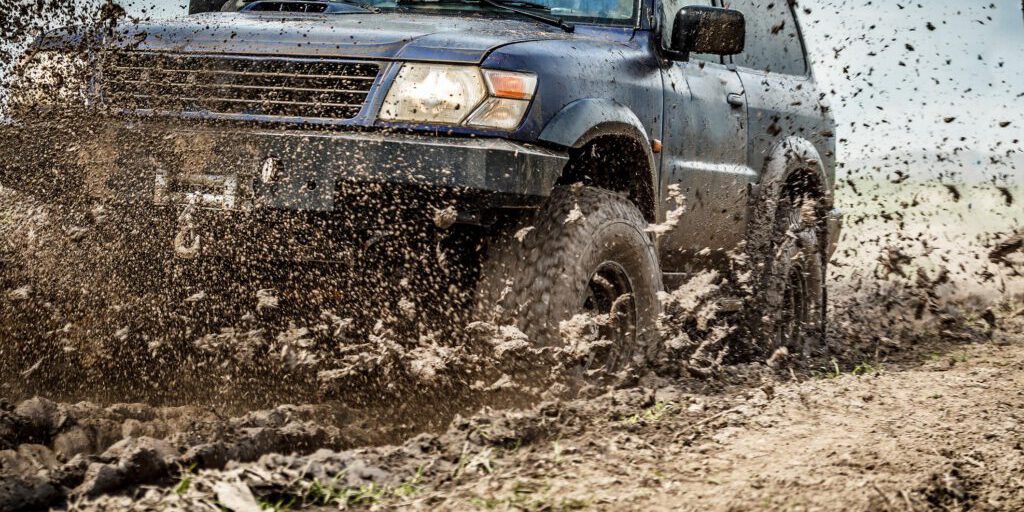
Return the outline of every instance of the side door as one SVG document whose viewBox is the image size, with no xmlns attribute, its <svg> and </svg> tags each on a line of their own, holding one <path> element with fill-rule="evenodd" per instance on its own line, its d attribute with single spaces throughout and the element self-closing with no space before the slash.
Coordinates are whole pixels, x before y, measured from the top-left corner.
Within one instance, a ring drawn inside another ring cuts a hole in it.
<svg viewBox="0 0 1024 512">
<path fill-rule="evenodd" d="M 746 34 L 746 46 L 744 52 L 726 59 L 735 64 L 746 93 L 749 123 L 748 162 L 760 174 L 764 171 L 769 155 L 785 138 L 794 137 L 808 140 L 817 148 L 825 169 L 834 169 L 834 137 L 830 112 L 812 78 L 795 11 L 791 2 L 772 0 L 725 0 L 726 6 L 743 12 L 747 21 Z"/>
<path fill-rule="evenodd" d="M 665 272 L 686 272 L 696 256 L 722 254 L 744 238 L 748 184 L 757 178 L 747 164 L 747 111 L 743 85 L 734 66 L 725 64 L 719 56 L 694 54 L 687 60 L 668 63 L 663 71 L 664 95 L 662 170 L 662 197 L 664 211 L 671 212 L 680 206 L 672 197 L 672 186 L 677 184 L 685 208 L 676 225 L 662 237 L 659 257 Z M 690 5 L 712 5 L 712 0 L 661 0 L 663 45 L 671 32 L 675 16 L 680 8 Z"/>
</svg>

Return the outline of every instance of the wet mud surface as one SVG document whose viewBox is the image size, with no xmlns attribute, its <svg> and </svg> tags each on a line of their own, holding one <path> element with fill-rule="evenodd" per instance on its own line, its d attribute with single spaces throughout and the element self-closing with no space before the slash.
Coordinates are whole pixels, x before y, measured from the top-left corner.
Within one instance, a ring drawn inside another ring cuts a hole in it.
<svg viewBox="0 0 1024 512">
<path fill-rule="evenodd" d="M 613 375 L 578 370 L 590 351 L 601 345 L 594 319 L 579 317 L 563 326 L 564 347 L 535 347 L 518 329 L 477 322 L 449 332 L 410 337 L 401 302 L 367 331 L 328 310 L 300 317 L 265 312 L 287 308 L 288 293 L 270 289 L 248 290 L 236 323 L 211 327 L 206 316 L 189 316 L 162 333 L 148 324 L 167 307 L 129 294 L 102 294 L 64 308 L 45 282 L 34 287 L 9 282 L 4 294 L 4 400 L 0 409 L 0 509 L 145 510 L 219 510 L 376 508 L 565 510 L 598 509 L 1015 510 L 1024 504 L 1018 468 L 1022 461 L 1020 419 L 1024 306 L 1020 301 L 1020 257 L 1006 248 L 1012 237 L 945 249 L 938 258 L 899 238 L 874 247 L 856 241 L 854 230 L 835 259 L 829 354 L 805 361 L 782 350 L 762 356 L 735 356 L 746 343 L 714 301 L 726 277 L 705 272 L 663 295 L 662 346 L 658 357 Z M 69 236 L 64 224 L 55 233 L 40 211 L 9 195 L 10 251 L 37 238 Z M 181 301 L 198 311 L 215 306 L 221 289 L 212 283 Z M 81 316 L 83 303 L 103 308 Z M 46 252 L 34 252 L 46 269 Z M 961 283 L 990 283 L 972 290 Z"/>
<path fill-rule="evenodd" d="M 372 434 L 361 442 L 358 426 L 340 421 L 337 404 L 281 406 L 227 418 L 210 407 L 131 404 L 56 403 L 39 397 L 4 406 L 0 416 L 5 510 L 57 504 L 78 510 L 218 509 L 251 510 L 271 506 L 318 509 L 390 507 L 425 509 L 654 509 L 733 510 L 737 508 L 880 510 L 1014 510 L 1024 505 L 1019 469 L 1023 457 L 1020 418 L 1024 355 L 1021 333 L 1024 310 L 999 309 L 994 330 L 982 319 L 938 332 L 927 332 L 883 358 L 853 364 L 832 360 L 817 371 L 779 371 L 761 363 L 728 365 L 712 378 L 678 380 L 647 374 L 631 385 L 590 390 L 575 398 L 543 399 L 524 409 L 485 408 L 453 419 L 446 427 L 410 436 L 395 444 L 378 445 Z M 371 431 L 384 425 L 379 418 L 360 426 Z"/>
</svg>

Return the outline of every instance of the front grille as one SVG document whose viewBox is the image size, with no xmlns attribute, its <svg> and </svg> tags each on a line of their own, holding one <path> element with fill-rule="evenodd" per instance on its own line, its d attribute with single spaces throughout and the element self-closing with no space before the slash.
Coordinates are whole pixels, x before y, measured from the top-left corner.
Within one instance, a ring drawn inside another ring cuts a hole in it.
<svg viewBox="0 0 1024 512">
<path fill-rule="evenodd" d="M 121 52 L 108 55 L 103 64 L 103 100 L 107 106 L 122 110 L 204 114 L 225 117 L 306 118 L 340 120 L 353 118 L 358 114 L 379 71 L 378 64 L 314 59 L 276 59 L 252 57 Z"/>
</svg>

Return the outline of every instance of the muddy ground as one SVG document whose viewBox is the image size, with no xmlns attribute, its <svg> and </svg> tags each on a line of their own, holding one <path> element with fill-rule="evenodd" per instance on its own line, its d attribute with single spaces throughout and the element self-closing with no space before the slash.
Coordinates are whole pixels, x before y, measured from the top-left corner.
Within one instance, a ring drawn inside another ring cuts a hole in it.
<svg viewBox="0 0 1024 512">
<path fill-rule="evenodd" d="M 927 332 L 894 354 L 854 365 L 834 362 L 832 368 L 802 373 L 775 370 L 759 363 L 730 365 L 712 379 L 679 381 L 648 375 L 632 385 L 600 392 L 596 397 L 545 401 L 524 410 L 485 409 L 455 420 L 442 432 L 418 434 L 399 444 L 342 450 L 349 428 L 332 426 L 330 405 L 283 406 L 228 419 L 204 407 L 153 407 L 142 404 L 58 404 L 36 397 L 5 409 L 3 508 L 60 502 L 65 491 L 72 510 L 219 510 L 374 508 L 544 510 L 586 509 L 707 510 L 1020 510 L 1024 505 L 1024 434 L 1020 424 L 1024 401 L 1024 309 L 999 309 L 993 329 L 981 318 L 938 332 Z"/>
<path fill-rule="evenodd" d="M 581 374 L 575 369 L 598 344 L 592 319 L 580 318 L 564 328 L 564 348 L 535 348 L 515 329 L 479 323 L 466 326 L 450 338 L 402 333 L 404 303 L 366 332 L 331 311 L 286 321 L 265 311 L 285 308 L 289 294 L 268 288 L 254 291 L 238 321 L 226 326 L 210 321 L 216 286 L 180 293 L 193 322 L 138 322 L 138 318 L 178 318 L 150 300 L 112 300 L 112 296 L 53 296 L 44 284 L 7 283 L 3 300 L 3 358 L 0 411 L 0 510 L 64 509 L 79 510 L 501 509 L 884 510 L 1019 510 L 1024 508 L 1024 439 L 1020 424 L 1024 384 L 1024 311 L 1021 254 L 990 255 L 1020 218 L 994 213 L 985 229 L 963 234 L 934 228 L 932 220 L 963 216 L 950 207 L 892 218 L 874 201 L 881 214 L 862 207 L 833 262 L 829 353 L 802 361 L 782 351 L 767 356 L 741 357 L 739 349 L 749 341 L 728 333 L 728 316 L 713 308 L 723 276 L 706 272 L 664 295 L 663 345 L 657 358 L 615 375 Z M 80 228 L 65 224 L 51 231 L 53 216 L 8 195 L 8 255 L 26 249 L 46 268 L 47 247 L 78 247 Z M 975 206 L 998 190 L 964 190 Z M 933 196 L 941 201 L 942 187 L 917 187 L 908 193 Z M 975 207 L 974 216 L 1003 211 L 997 202 L 988 209 Z M 75 268 L 59 274 L 73 280 Z"/>
</svg>

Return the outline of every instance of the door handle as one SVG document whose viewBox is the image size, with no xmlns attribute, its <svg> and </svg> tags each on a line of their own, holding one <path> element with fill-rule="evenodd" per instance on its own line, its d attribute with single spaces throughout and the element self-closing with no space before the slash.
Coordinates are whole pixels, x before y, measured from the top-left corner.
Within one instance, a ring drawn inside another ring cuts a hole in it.
<svg viewBox="0 0 1024 512">
<path fill-rule="evenodd" d="M 745 105 L 745 99 L 743 93 L 729 93 L 727 96 L 727 100 L 728 104 L 735 108 L 739 108 Z"/>
</svg>

